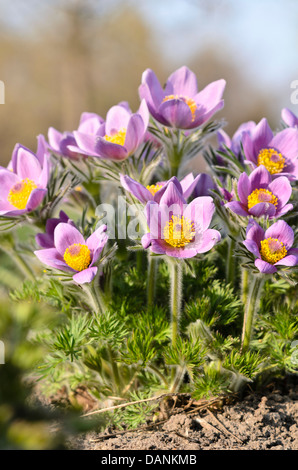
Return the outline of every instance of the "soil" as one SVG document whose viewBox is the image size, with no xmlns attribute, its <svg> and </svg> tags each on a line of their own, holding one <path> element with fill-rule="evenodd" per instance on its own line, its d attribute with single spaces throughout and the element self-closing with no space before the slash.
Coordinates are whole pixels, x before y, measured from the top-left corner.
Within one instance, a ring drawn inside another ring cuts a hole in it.
<svg viewBox="0 0 298 470">
<path fill-rule="evenodd" d="M 156 424 L 151 429 L 126 432 L 117 435 L 117 431 L 107 430 L 103 433 L 99 434 L 92 432 L 73 441 L 69 445 L 71 449 L 96 450 L 252 450 L 298 450 L 298 376 L 293 376 L 284 381 L 269 385 L 261 392 L 250 391 L 245 393 L 242 399 L 228 405 L 224 405 L 219 409 L 210 408 L 191 414 L 187 413 L 186 408 L 176 409 L 174 414 L 160 424 Z M 114 437 L 107 437 L 112 433 Z"/>
</svg>

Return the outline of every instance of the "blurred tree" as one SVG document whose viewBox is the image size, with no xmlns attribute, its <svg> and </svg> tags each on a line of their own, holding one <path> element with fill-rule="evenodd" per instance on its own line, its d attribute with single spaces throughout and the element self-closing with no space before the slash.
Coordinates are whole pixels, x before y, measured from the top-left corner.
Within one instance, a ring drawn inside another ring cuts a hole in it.
<svg viewBox="0 0 298 470">
<path fill-rule="evenodd" d="M 96 112 L 104 117 L 109 107 L 123 100 L 128 100 L 132 108 L 136 108 L 139 104 L 137 88 L 140 83 L 143 70 L 150 65 L 158 74 L 162 68 L 162 62 L 158 50 L 154 50 L 150 38 L 150 30 L 128 2 L 111 1 L 107 7 L 107 2 L 74 0 L 47 3 L 47 8 L 30 24 L 26 25 L 25 36 L 10 32 L 5 26 L 0 33 L 0 62 L 1 78 L 6 86 L 6 104 L 0 107 L 0 140 L 1 144 L 0 163 L 5 165 L 9 160 L 15 143 L 19 142 L 35 150 L 36 136 L 41 133 L 46 134 L 49 126 L 62 130 L 72 130 L 77 127 L 81 112 L 85 111 Z M 27 8 L 34 8 L 34 2 L 26 4 L 20 1 L 25 17 Z"/>
</svg>

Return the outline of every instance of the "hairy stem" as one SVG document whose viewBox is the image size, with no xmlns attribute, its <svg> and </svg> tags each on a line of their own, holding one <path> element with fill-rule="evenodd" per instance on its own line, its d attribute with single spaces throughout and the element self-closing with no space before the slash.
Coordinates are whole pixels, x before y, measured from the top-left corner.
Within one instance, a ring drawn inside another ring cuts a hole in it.
<svg viewBox="0 0 298 470">
<path fill-rule="evenodd" d="M 176 346 L 177 339 L 179 332 L 179 320 L 181 311 L 182 295 L 182 267 L 180 263 L 171 261 L 170 264 L 171 273 L 170 271 L 171 280 L 170 303 L 171 310 L 172 332 L 172 346 Z"/>
<path fill-rule="evenodd" d="M 12 251 L 11 250 L 10 255 L 13 259 L 17 265 L 25 275 L 33 281 L 37 280 L 36 279 L 36 276 L 35 276 L 33 271 L 24 258 L 16 251 Z"/>
<path fill-rule="evenodd" d="M 254 318 L 257 312 L 259 305 L 260 297 L 262 290 L 264 280 L 258 276 L 254 276 L 252 280 L 247 300 L 245 307 L 243 327 L 242 335 L 241 348 L 242 353 L 248 350 L 251 338 L 252 331 Z"/>
<path fill-rule="evenodd" d="M 147 303 L 148 307 L 151 307 L 154 303 L 156 285 L 157 265 L 158 261 L 155 257 L 148 255 L 148 272 L 147 293 Z"/>
<path fill-rule="evenodd" d="M 228 256 L 226 268 L 226 277 L 227 283 L 228 283 L 233 287 L 234 287 L 235 281 L 236 261 L 234 256 L 233 256 L 235 248 L 235 241 L 231 237 L 229 241 Z"/>
<path fill-rule="evenodd" d="M 242 273 L 242 299 L 243 305 L 246 305 L 247 301 L 248 294 L 249 290 L 249 272 L 247 269 L 243 268 Z"/>
</svg>

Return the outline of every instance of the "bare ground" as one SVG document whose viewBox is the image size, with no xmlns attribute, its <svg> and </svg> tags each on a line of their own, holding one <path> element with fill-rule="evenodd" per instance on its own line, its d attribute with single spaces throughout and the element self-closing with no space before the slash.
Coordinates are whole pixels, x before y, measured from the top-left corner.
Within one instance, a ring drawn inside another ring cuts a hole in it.
<svg viewBox="0 0 298 470">
<path fill-rule="evenodd" d="M 112 431 L 113 437 L 108 437 L 112 430 L 107 430 L 103 433 L 89 433 L 74 440 L 70 444 L 70 448 L 89 450 L 298 450 L 298 376 L 293 376 L 284 381 L 274 383 L 268 386 L 261 392 L 249 391 L 239 400 L 232 404 L 222 406 L 222 410 L 206 409 L 191 415 L 182 409 L 176 409 L 176 413 L 160 424 L 155 424 L 151 429 L 126 432 L 122 434 Z"/>
</svg>

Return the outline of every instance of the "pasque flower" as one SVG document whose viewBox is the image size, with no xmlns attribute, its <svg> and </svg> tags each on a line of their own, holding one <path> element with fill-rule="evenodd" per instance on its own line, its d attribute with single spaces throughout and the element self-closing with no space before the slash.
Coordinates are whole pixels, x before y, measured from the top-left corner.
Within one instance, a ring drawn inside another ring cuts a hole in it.
<svg viewBox="0 0 298 470">
<path fill-rule="evenodd" d="M 149 201 L 146 206 L 145 210 L 149 231 L 142 238 L 142 244 L 145 249 L 149 248 L 154 253 L 165 255 L 177 258 L 189 258 L 193 257 L 197 254 L 209 251 L 221 238 L 220 233 L 216 230 L 208 229 L 215 209 L 212 198 L 208 196 L 195 198 L 188 206 L 183 196 L 174 182 L 170 182 L 161 198 L 159 204 L 155 201 Z"/>
<path fill-rule="evenodd" d="M 266 119 L 264 117 L 250 133 L 245 133 L 242 140 L 246 163 L 250 164 L 255 168 L 263 164 L 273 177 L 281 176 L 285 176 L 294 181 L 298 176 L 298 128 L 288 128 L 281 131 L 274 135 Z"/>
<path fill-rule="evenodd" d="M 261 273 L 270 274 L 277 272 L 277 266 L 296 266 L 298 263 L 298 248 L 292 248 L 294 240 L 294 233 L 292 229 L 285 221 L 281 220 L 273 224 L 265 231 L 263 229 L 255 220 L 251 219 L 249 222 L 246 233 L 246 239 L 243 243 L 246 247 L 255 257 L 255 265 Z"/>
<path fill-rule="evenodd" d="M 46 228 L 45 226 L 46 232 L 44 233 L 38 233 L 35 238 L 35 239 L 38 245 L 43 248 L 53 248 L 55 247 L 54 236 L 54 231 L 58 224 L 63 223 L 68 223 L 74 226 L 75 226 L 74 222 L 69 218 L 65 212 L 61 210 L 58 218 L 53 218 L 47 219 L 46 224 Z"/>
<path fill-rule="evenodd" d="M 51 126 L 48 131 L 48 146 L 50 150 L 59 155 L 73 159 L 78 159 L 84 154 L 77 146 L 76 140 L 73 132 L 64 132 L 62 133 Z M 85 112 L 81 114 L 80 122 L 77 131 L 84 134 L 94 136 L 104 121 L 102 117 L 94 113 Z"/>
<path fill-rule="evenodd" d="M 287 108 L 283 108 L 281 114 L 282 119 L 287 126 L 290 127 L 298 127 L 298 116 L 295 115 L 291 110 Z"/>
<path fill-rule="evenodd" d="M 283 215 L 293 208 L 293 204 L 287 204 L 292 192 L 292 187 L 287 177 L 281 176 L 272 180 L 271 176 L 265 166 L 261 165 L 253 171 L 249 176 L 245 173 L 242 173 L 239 178 L 237 188 L 240 201 L 230 201 L 224 205 L 229 208 L 235 213 L 243 217 L 252 216 L 257 217 L 266 216 L 270 218 L 276 218 Z"/>
<path fill-rule="evenodd" d="M 195 177 L 194 178 L 193 173 L 188 173 L 180 182 L 174 175 L 170 180 L 166 181 L 158 182 L 154 184 L 145 186 L 133 179 L 127 175 L 120 175 L 120 181 L 125 190 L 129 192 L 136 198 L 141 202 L 145 204 L 149 201 L 154 201 L 158 203 L 160 202 L 162 196 L 170 183 L 174 184 L 179 192 L 183 195 L 184 199 L 188 199 L 199 184 L 203 176 L 200 174 Z M 205 183 L 204 188 L 205 190 Z"/>
<path fill-rule="evenodd" d="M 108 235 L 106 234 L 107 226 L 103 225 L 96 230 L 90 237 L 85 240 L 83 236 L 76 227 L 69 223 L 59 223 L 54 230 L 54 246 L 49 248 L 35 251 L 35 254 L 42 263 L 56 269 L 68 272 L 73 275 L 73 280 L 78 284 L 82 284 L 91 282 L 97 273 L 98 268 L 96 264 L 105 245 L 108 239 Z"/>
<path fill-rule="evenodd" d="M 47 185 L 49 177 L 49 166 L 48 155 L 44 143 L 43 136 L 38 136 L 38 146 L 36 155 L 27 148 L 19 144 L 16 145 L 13 151 L 12 158 L 8 168 L 0 168 L 0 215 L 9 216 L 16 216 L 33 211 L 40 205 L 47 191 Z"/>
<path fill-rule="evenodd" d="M 185 66 L 183 66 L 170 75 L 163 89 L 154 72 L 150 69 L 145 70 L 142 76 L 142 82 L 139 88 L 139 94 L 141 99 L 145 99 L 151 114 L 156 120 L 166 126 L 183 129 L 193 129 L 203 124 L 225 105 L 222 96 L 226 83 L 223 79 L 211 83 L 205 87 L 202 91 L 198 92 L 197 80 L 195 74 Z"/>
<path fill-rule="evenodd" d="M 249 121 L 240 125 L 231 138 L 224 130 L 220 129 L 217 133 L 218 146 L 218 150 L 222 152 L 226 152 L 225 146 L 233 152 L 235 156 L 242 160 L 241 155 L 241 144 L 243 137 L 245 133 L 251 134 L 251 131 L 255 128 L 256 124 L 254 121 Z M 217 154 L 218 162 L 221 165 L 225 164 L 221 156 Z"/>
<path fill-rule="evenodd" d="M 118 161 L 124 160 L 135 152 L 145 139 L 149 120 L 149 112 L 145 101 L 143 99 L 137 112 L 133 114 L 126 103 L 121 103 L 110 108 L 106 117 L 106 121 L 102 123 L 96 131 L 92 133 L 87 133 L 80 130 L 74 132 L 73 134 L 76 142 L 76 146 L 69 146 L 70 150 L 81 152 L 82 154 Z"/>
</svg>

